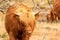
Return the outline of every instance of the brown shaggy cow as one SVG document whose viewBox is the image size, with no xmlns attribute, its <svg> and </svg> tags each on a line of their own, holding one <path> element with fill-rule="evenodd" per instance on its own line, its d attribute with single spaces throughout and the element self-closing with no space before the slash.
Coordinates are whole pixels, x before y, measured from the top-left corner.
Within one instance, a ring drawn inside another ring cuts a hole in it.
<svg viewBox="0 0 60 40">
<path fill-rule="evenodd" d="M 48 14 L 46 16 L 48 21 L 54 22 L 52 21 L 57 21 L 57 16 L 54 11 L 55 10 L 50 10 Z"/>
<path fill-rule="evenodd" d="M 50 14 L 50 19 L 47 13 L 47 20 L 55 21 L 53 20 L 59 21 L 60 19 L 60 0 L 53 0 L 53 9 L 51 10 L 49 16 Z"/>
<path fill-rule="evenodd" d="M 14 4 L 8 8 L 5 19 L 5 25 L 8 35 L 9 33 L 10 39 L 11 40 L 29 40 L 29 38 L 31 35 L 31 34 L 33 31 L 35 24 L 35 19 L 36 21 L 35 16 L 38 17 L 35 15 L 36 16 L 32 15 L 32 13 L 31 9 L 25 6 L 25 5 L 18 2 Z"/>
<path fill-rule="evenodd" d="M 53 12 L 55 15 L 58 21 L 59 19 L 60 21 L 60 0 L 54 0 L 53 3 Z"/>
</svg>

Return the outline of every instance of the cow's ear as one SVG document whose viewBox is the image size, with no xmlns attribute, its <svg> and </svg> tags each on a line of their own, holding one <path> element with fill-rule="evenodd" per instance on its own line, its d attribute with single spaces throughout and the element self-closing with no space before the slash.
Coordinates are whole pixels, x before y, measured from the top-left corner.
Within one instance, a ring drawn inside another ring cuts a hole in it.
<svg viewBox="0 0 60 40">
<path fill-rule="evenodd" d="M 40 15 L 39 12 L 40 14 L 40 11 L 38 12 L 34 15 L 36 20 L 38 20 L 38 19 Z"/>
<path fill-rule="evenodd" d="M 37 14 L 34 15 L 36 20 L 38 20 L 39 16 L 38 12 Z"/>
</svg>

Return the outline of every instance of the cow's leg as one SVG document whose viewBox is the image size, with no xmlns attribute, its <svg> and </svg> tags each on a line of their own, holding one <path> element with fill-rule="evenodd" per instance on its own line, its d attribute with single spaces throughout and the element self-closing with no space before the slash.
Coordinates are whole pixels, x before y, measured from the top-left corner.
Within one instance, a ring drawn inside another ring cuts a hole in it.
<svg viewBox="0 0 60 40">
<path fill-rule="evenodd" d="M 9 32 L 10 40 L 16 40 L 16 38 L 15 38 L 13 33 L 11 32 Z"/>
<path fill-rule="evenodd" d="M 55 14 L 55 18 L 56 22 L 58 22 L 58 18 L 57 14 Z"/>
<path fill-rule="evenodd" d="M 56 17 L 57 22 L 58 21 L 58 17 Z"/>
</svg>

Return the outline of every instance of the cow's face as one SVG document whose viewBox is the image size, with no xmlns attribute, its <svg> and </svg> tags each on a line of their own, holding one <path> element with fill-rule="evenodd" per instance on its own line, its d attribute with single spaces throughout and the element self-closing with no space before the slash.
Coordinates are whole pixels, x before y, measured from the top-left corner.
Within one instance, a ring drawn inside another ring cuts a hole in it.
<svg viewBox="0 0 60 40">
<path fill-rule="evenodd" d="M 11 13 L 16 15 L 19 16 L 20 23 L 21 21 L 25 28 L 23 29 L 29 33 L 32 33 L 33 30 L 35 25 L 35 19 L 36 21 L 35 17 L 38 18 L 38 14 L 34 15 L 33 14 L 33 13 L 30 8 L 29 8 L 22 4 L 18 3 L 17 3 L 13 5 L 9 8 L 8 7 L 8 11 L 7 12 L 11 14 Z"/>
<path fill-rule="evenodd" d="M 32 33 L 35 26 L 36 21 L 35 23 L 35 21 L 38 17 L 38 14 L 34 15 L 33 14 L 32 10 L 24 5 L 20 3 L 16 3 L 14 4 L 8 8 L 5 19 L 5 26 L 7 31 L 9 35 L 11 40 L 16 39 L 17 40 L 18 37 L 18 40 L 28 40 L 31 34 Z M 35 13 L 34 12 L 34 14 L 35 14 Z M 35 18 L 36 16 L 36 19 Z"/>
</svg>

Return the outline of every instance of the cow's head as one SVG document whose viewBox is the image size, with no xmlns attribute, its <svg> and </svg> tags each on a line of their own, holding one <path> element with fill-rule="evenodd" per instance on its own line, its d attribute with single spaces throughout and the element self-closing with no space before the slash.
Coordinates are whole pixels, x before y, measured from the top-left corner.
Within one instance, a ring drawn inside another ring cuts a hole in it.
<svg viewBox="0 0 60 40">
<path fill-rule="evenodd" d="M 20 18 L 24 17 L 25 16 L 29 17 L 30 16 L 32 20 L 33 17 L 36 21 L 39 17 L 39 15 L 40 11 L 36 12 L 38 13 L 33 12 L 30 8 L 25 5 L 18 2 L 16 3 L 15 3 L 10 7 L 9 7 L 7 12 L 13 13 L 19 16 L 20 16 Z M 27 14 L 27 15 L 26 16 L 26 14 Z"/>
<path fill-rule="evenodd" d="M 35 20 L 37 20 L 39 16 L 39 13 L 36 14 L 36 16 L 34 12 L 34 16 L 32 10 L 23 4 L 22 4 L 18 2 L 14 4 L 8 8 L 7 12 L 6 17 L 10 15 L 15 15 L 13 17 L 13 18 L 17 18 L 15 19 L 18 20 L 18 19 L 20 20 L 16 22 L 20 22 L 22 24 L 20 26 L 24 27 L 24 29 L 26 32 L 27 33 L 32 33 L 33 30 L 35 25 Z M 12 17 L 12 16 L 11 16 L 11 17 Z M 14 19 L 13 19 L 13 20 L 14 20 Z"/>
</svg>

